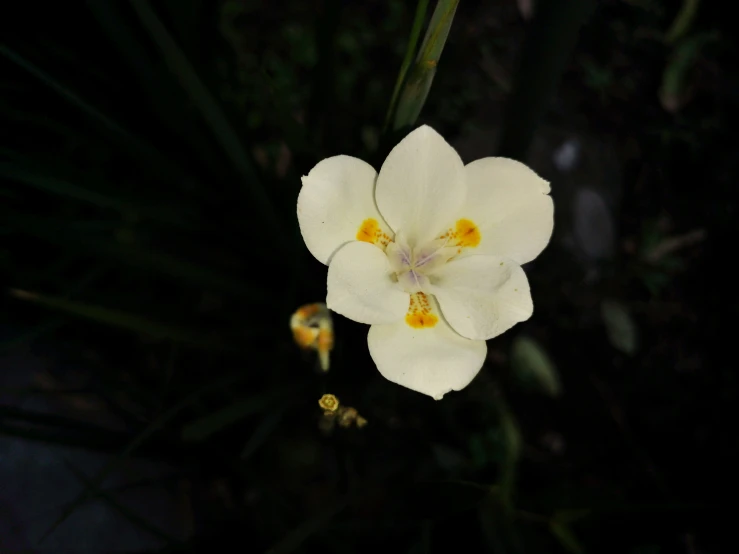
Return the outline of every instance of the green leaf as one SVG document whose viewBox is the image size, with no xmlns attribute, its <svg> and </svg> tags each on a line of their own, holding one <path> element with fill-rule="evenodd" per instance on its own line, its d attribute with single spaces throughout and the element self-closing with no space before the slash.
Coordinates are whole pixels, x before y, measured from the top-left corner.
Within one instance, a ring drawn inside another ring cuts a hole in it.
<svg viewBox="0 0 739 554">
<path fill-rule="evenodd" d="M 637 333 L 637 327 L 626 307 L 621 303 L 615 300 L 606 299 L 601 304 L 601 316 L 606 328 L 608 338 L 612 346 L 625 354 L 632 355 L 636 352 L 638 340 Z"/>
<path fill-rule="evenodd" d="M 0 352 L 10 351 L 21 346 L 24 346 L 33 342 L 44 335 L 54 332 L 66 322 L 60 318 L 55 318 L 38 325 L 13 337 L 3 340 L 0 344 Z"/>
<path fill-rule="evenodd" d="M 181 168 L 180 164 L 174 163 L 161 154 L 153 145 L 134 135 L 123 126 L 111 118 L 84 99 L 68 86 L 60 82 L 16 52 L 0 43 L 0 53 L 14 63 L 21 67 L 95 122 L 117 143 L 123 146 L 133 155 L 134 159 L 140 159 L 152 162 L 151 166 L 159 176 L 166 175 L 175 177 L 190 188 L 195 181 L 191 176 Z"/>
<path fill-rule="evenodd" d="M 119 468 L 121 463 L 133 454 L 155 434 L 180 413 L 184 409 L 199 400 L 202 396 L 219 390 L 228 388 L 245 379 L 244 373 L 227 377 L 203 387 L 182 399 L 155 419 L 130 441 L 118 456 L 105 465 L 96 476 L 90 479 L 88 488 L 73 501 L 67 507 L 39 539 L 39 543 L 43 542 L 49 536 L 81 505 L 94 495 L 94 490 L 102 486 L 108 476 Z"/>
<path fill-rule="evenodd" d="M 0 44 L 0 55 L 4 56 L 14 63 L 21 67 L 57 93 L 66 100 L 78 108 L 91 118 L 115 133 L 132 139 L 131 135 L 124 128 L 80 97 L 72 90 L 59 82 L 42 70 L 24 58 L 19 54 L 2 44 Z"/>
<path fill-rule="evenodd" d="M 242 461 L 249 459 L 264 443 L 280 422 L 287 407 L 288 406 L 284 405 L 268 413 L 262 421 L 257 427 L 243 448 L 241 454 Z"/>
<path fill-rule="evenodd" d="M 343 510 L 347 505 L 351 497 L 347 495 L 341 499 L 331 503 L 323 509 L 318 511 L 311 517 L 291 530 L 278 542 L 269 548 L 265 554 L 288 554 L 299 549 L 302 544 L 313 535 L 317 533 L 323 528 L 330 523 L 334 516 Z"/>
<path fill-rule="evenodd" d="M 665 35 L 665 42 L 671 44 L 675 42 L 686 34 L 690 29 L 697 13 L 700 4 L 700 0 L 683 0 L 682 6 Z"/>
<path fill-rule="evenodd" d="M 663 72 L 661 84 L 659 91 L 659 99 L 664 109 L 670 112 L 675 112 L 684 106 L 688 99 L 690 91 L 690 79 L 691 72 L 700 56 L 701 50 L 706 44 L 719 38 L 717 33 L 703 33 L 680 41 L 675 47 Z"/>
<path fill-rule="evenodd" d="M 164 127 L 183 139 L 190 148 L 191 152 L 205 162 L 219 164 L 220 160 L 216 161 L 218 151 L 211 147 L 211 143 L 190 115 L 190 107 L 180 85 L 171 78 L 171 73 L 162 70 L 150 53 L 145 42 L 141 40 L 140 28 L 129 17 L 127 2 L 101 2 L 97 0 L 87 0 L 88 7 L 99 24 L 104 35 L 118 51 L 124 62 L 130 67 L 144 92 L 143 98 L 151 105 L 151 117 L 159 120 Z M 211 189 L 199 183 L 195 187 L 192 178 L 184 178 L 181 171 L 177 178 L 186 186 L 187 192 L 199 193 Z M 181 163 L 167 169 L 173 170 L 178 169 Z"/>
<path fill-rule="evenodd" d="M 550 521 L 549 527 L 551 532 L 563 548 L 572 554 L 583 554 L 584 551 L 580 543 L 577 538 L 566 523 L 554 519 Z"/>
<path fill-rule="evenodd" d="M 62 247 L 71 249 L 76 253 L 83 251 L 130 266 L 148 271 L 152 271 L 197 286 L 218 290 L 238 297 L 255 305 L 268 305 L 271 301 L 271 297 L 246 283 L 242 280 L 201 265 L 177 258 L 162 251 L 155 251 L 133 245 L 128 245 L 117 242 L 89 238 L 90 233 L 79 232 L 69 228 L 69 223 L 25 215 L 21 216 L 4 216 L 4 221 L 18 231 Z M 283 267 L 288 262 L 277 256 L 274 260 L 275 267 Z"/>
<path fill-rule="evenodd" d="M 59 177 L 62 168 L 54 168 L 54 176 L 39 170 L 36 163 L 36 167 L 15 163 L 0 163 L 0 175 L 6 178 L 48 193 L 90 204 L 102 208 L 114 209 L 123 214 L 134 214 L 176 225 L 185 226 L 188 222 L 173 214 L 168 214 L 169 209 L 165 206 L 154 208 L 143 207 L 127 200 L 85 188 Z"/>
<path fill-rule="evenodd" d="M 243 144 L 229 122 L 221 108 L 209 92 L 186 57 L 146 0 L 131 0 L 132 5 L 140 20 L 159 48 L 165 60 L 179 79 L 182 85 L 202 114 L 214 135 L 242 177 L 255 203 L 255 211 L 277 231 L 281 230 L 273 207 Z M 284 247 L 284 232 L 277 232 L 274 237 L 277 243 Z"/>
<path fill-rule="evenodd" d="M 80 482 L 84 486 L 91 490 L 92 498 L 99 497 L 107 503 L 131 523 L 148 533 L 155 538 L 163 541 L 171 545 L 177 545 L 179 541 L 153 524 L 148 520 L 121 503 L 111 494 L 91 482 L 84 472 L 65 459 L 64 462 L 67 468 Z"/>
<path fill-rule="evenodd" d="M 501 398 L 498 398 L 498 405 L 500 428 L 504 450 L 503 459 L 501 463 L 499 480 L 501 501 L 507 509 L 513 508 L 513 500 L 517 468 L 523 444 L 523 440 L 521 434 L 518 424 L 513 414 L 505 401 Z"/>
<path fill-rule="evenodd" d="M 256 413 L 263 411 L 273 404 L 278 394 L 273 393 L 252 397 L 235 402 L 213 413 L 198 419 L 184 426 L 181 432 L 181 437 L 185 442 L 202 441 L 214 434 Z"/>
<path fill-rule="evenodd" d="M 452 24 L 459 0 L 438 0 L 418 55 L 405 82 L 397 103 L 393 126 L 394 130 L 412 126 L 416 121 L 422 110 L 431 87 L 436 70 Z"/>
<path fill-rule="evenodd" d="M 525 336 L 518 336 L 513 342 L 511 352 L 511 365 L 514 373 L 526 383 L 531 382 L 546 394 L 552 397 L 560 396 L 561 392 L 561 385 L 558 373 L 553 363 L 541 345 L 533 339 Z"/>
<path fill-rule="evenodd" d="M 142 317 L 123 312 L 86 304 L 66 299 L 46 296 L 35 293 L 17 289 L 12 289 L 8 292 L 12 297 L 52 309 L 107 325 L 120 328 L 139 333 L 161 340 L 170 340 L 202 348 L 215 348 L 220 346 L 217 342 L 204 339 L 196 332 L 172 326 L 154 322 Z"/>
<path fill-rule="evenodd" d="M 413 23 L 406 51 L 392 95 L 385 121 L 383 131 L 386 131 L 389 126 L 395 112 L 399 95 L 416 52 L 418 42 L 423 24 L 426 16 L 429 0 L 419 0 L 417 5 Z"/>
</svg>

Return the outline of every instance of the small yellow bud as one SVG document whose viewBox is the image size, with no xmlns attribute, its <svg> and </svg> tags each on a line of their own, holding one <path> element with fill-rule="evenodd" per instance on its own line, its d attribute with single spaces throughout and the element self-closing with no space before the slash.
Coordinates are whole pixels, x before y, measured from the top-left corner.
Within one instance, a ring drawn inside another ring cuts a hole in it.
<svg viewBox="0 0 739 554">
<path fill-rule="evenodd" d="M 321 398 L 318 403 L 321 408 L 326 412 L 332 413 L 337 411 L 339 408 L 339 401 L 337 397 L 332 394 L 324 394 Z"/>
</svg>

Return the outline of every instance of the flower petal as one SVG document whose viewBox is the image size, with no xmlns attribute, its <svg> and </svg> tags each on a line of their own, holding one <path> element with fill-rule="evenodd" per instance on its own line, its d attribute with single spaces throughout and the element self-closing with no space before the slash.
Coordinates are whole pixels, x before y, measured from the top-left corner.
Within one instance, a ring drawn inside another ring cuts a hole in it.
<svg viewBox="0 0 739 554">
<path fill-rule="evenodd" d="M 422 126 L 409 134 L 390 152 L 379 173 L 375 195 L 379 210 L 394 231 L 402 230 L 413 248 L 437 237 L 444 228 L 445 224 L 457 213 L 465 198 L 464 166 L 457 152 L 435 131 L 427 126 Z"/>
<path fill-rule="evenodd" d="M 387 323 L 402 320 L 408 310 L 410 295 L 402 290 L 391 278 L 392 272 L 388 258 L 382 250 L 366 242 L 354 241 L 343 246 L 334 255 L 329 266 L 327 282 L 327 305 L 330 309 L 355 321 L 368 324 Z"/>
<path fill-rule="evenodd" d="M 368 344 L 370 353 L 381 374 L 387 379 L 395 383 L 439 400 L 449 391 L 462 389 L 468 385 L 481 369 L 487 353 L 487 347 L 485 341 L 469 340 L 456 334 L 440 316 L 434 324 L 424 326 L 412 325 L 406 320 L 386 325 L 373 325 L 368 334 Z M 432 297 L 428 299 L 432 310 L 438 312 L 438 307 Z"/>
<path fill-rule="evenodd" d="M 508 257 L 520 264 L 526 263 L 537 257 L 550 240 L 553 228 L 553 203 L 549 194 L 550 184 L 525 165 L 512 159 L 489 157 L 472 162 L 465 167 L 466 199 L 459 216 L 475 222 L 479 226 L 480 240 L 476 247 L 465 249 L 465 255 L 485 254 Z"/>
<path fill-rule="evenodd" d="M 487 340 L 503 333 L 519 322 L 527 320 L 533 314 L 533 304 L 527 279 L 523 269 L 511 259 L 489 256 L 471 256 L 464 258 L 453 260 L 433 273 L 431 280 L 432 284 L 430 290 L 437 298 L 444 316 L 455 331 L 466 338 Z"/>
<path fill-rule="evenodd" d="M 297 214 L 302 235 L 309 250 L 321 263 L 328 264 L 336 250 L 348 241 L 361 240 L 386 244 L 390 239 L 389 228 L 378 212 L 374 198 L 374 190 L 377 173 L 370 165 L 359 159 L 347 156 L 337 156 L 321 160 L 302 180 L 303 186 L 298 197 Z"/>
</svg>

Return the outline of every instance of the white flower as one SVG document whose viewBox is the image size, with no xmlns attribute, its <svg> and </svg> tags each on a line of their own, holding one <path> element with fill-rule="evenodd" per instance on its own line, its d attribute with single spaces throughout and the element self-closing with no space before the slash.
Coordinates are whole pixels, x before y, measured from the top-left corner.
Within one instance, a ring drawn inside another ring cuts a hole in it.
<svg viewBox="0 0 739 554">
<path fill-rule="evenodd" d="M 456 151 L 434 130 L 424 125 L 408 135 L 390 153 L 378 174 L 370 165 L 353 157 L 337 156 L 322 160 L 304 177 L 297 208 L 299 224 L 308 249 L 321 262 L 328 265 L 327 304 L 330 309 L 360 323 L 371 324 L 368 336 L 369 351 L 381 374 L 391 381 L 439 400 L 445 393 L 466 387 L 482 367 L 486 354 L 486 339 L 493 338 L 533 315 L 533 305 L 527 279 L 520 265 L 533 260 L 549 242 L 553 227 L 553 207 L 548 184 L 522 163 L 506 158 L 483 158 L 465 166 Z"/>
</svg>

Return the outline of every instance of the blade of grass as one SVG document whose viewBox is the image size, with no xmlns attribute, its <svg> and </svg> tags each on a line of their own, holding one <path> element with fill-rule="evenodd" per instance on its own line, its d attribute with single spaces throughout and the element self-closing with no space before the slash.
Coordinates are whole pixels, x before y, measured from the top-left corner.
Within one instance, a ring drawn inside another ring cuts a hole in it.
<svg viewBox="0 0 739 554">
<path fill-rule="evenodd" d="M 693 24 L 700 4 L 700 0 L 683 0 L 682 6 L 665 35 L 665 43 L 672 44 L 687 34 Z"/>
<path fill-rule="evenodd" d="M 166 207 L 158 208 L 147 208 L 137 205 L 132 202 L 106 194 L 99 193 L 74 184 L 63 179 L 40 172 L 38 167 L 32 167 L 14 163 L 0 163 L 0 173 L 3 177 L 51 194 L 72 199 L 94 205 L 100 208 L 108 208 L 116 210 L 124 214 L 134 214 L 171 224 L 182 226 L 186 226 L 187 222 L 169 213 Z M 56 172 L 61 168 L 55 168 Z"/>
<path fill-rule="evenodd" d="M 398 77 L 393 91 L 383 127 L 383 132 L 387 131 L 394 115 L 399 95 L 402 87 L 406 80 L 407 73 L 416 54 L 417 46 L 423 24 L 426 16 L 429 0 L 419 0 L 417 5 L 411 32 L 406 49 L 405 57 L 402 62 Z"/>
<path fill-rule="evenodd" d="M 165 60 L 176 75 L 194 103 L 199 109 L 214 135 L 242 177 L 256 205 L 255 209 L 276 231 L 280 228 L 272 205 L 244 146 L 231 126 L 221 108 L 209 92 L 186 57 L 146 0 L 131 0 L 132 5 L 141 22 L 159 48 Z M 281 233 L 277 233 L 278 242 L 283 242 Z"/>
<path fill-rule="evenodd" d="M 500 499 L 505 509 L 510 510 L 513 508 L 513 500 L 518 462 L 520 457 L 522 437 L 518 425 L 513 414 L 505 401 L 500 396 L 498 399 L 498 409 L 500 421 L 500 428 L 502 435 L 504 451 L 500 469 L 500 476 L 499 480 L 500 488 Z"/>
<path fill-rule="evenodd" d="M 11 216 L 3 216 L 5 222 L 12 225 L 16 231 L 32 236 L 63 248 L 70 248 L 77 252 L 81 250 L 95 255 L 144 270 L 151 271 L 197 286 L 215 289 L 235 296 L 255 305 L 266 305 L 271 303 L 270 295 L 246 285 L 243 281 L 220 272 L 188 261 L 179 259 L 162 251 L 154 251 L 132 245 L 126 245 L 111 241 L 89 239 L 89 233 L 71 232 L 61 224 L 53 224 L 46 218 L 40 218 L 24 215 L 23 217 Z M 288 262 L 277 255 L 274 259 L 274 267 L 286 267 Z"/>
<path fill-rule="evenodd" d="M 366 484 L 360 485 L 349 492 L 291 530 L 278 542 L 268 549 L 265 554 L 288 554 L 300 548 L 303 543 L 313 535 L 318 533 L 339 513 L 351 503 L 366 494 L 371 494 L 376 482 L 385 482 L 400 471 L 400 465 L 396 465 L 383 468 L 378 475 L 374 475 L 367 479 Z"/>
<path fill-rule="evenodd" d="M 57 430 L 30 428 L 25 425 L 20 427 L 16 424 L 8 424 L 0 422 L 0 436 L 11 436 L 30 441 L 34 441 L 46 444 L 53 444 L 86 449 L 94 452 L 113 453 L 119 450 L 123 440 L 107 431 L 96 436 L 73 434 L 62 434 Z"/>
<path fill-rule="evenodd" d="M 152 117 L 159 119 L 165 127 L 187 142 L 193 153 L 206 163 L 219 164 L 217 153 L 189 113 L 189 106 L 181 86 L 157 65 L 142 40 L 140 30 L 126 12 L 127 3 L 117 2 L 101 2 L 97 0 L 86 0 L 88 8 L 96 19 L 106 37 L 117 50 L 125 63 L 129 66 L 145 93 L 144 100 L 152 105 Z"/>
<path fill-rule="evenodd" d="M 189 173 L 183 171 L 179 164 L 174 163 L 162 155 L 153 145 L 134 135 L 128 130 L 84 99 L 68 86 L 60 82 L 13 50 L 0 43 L 0 55 L 4 56 L 30 74 L 78 109 L 107 132 L 112 139 L 126 148 L 132 155 L 134 159 L 140 159 L 152 162 L 151 166 L 157 170 L 157 175 L 173 177 L 188 189 L 194 188 L 196 182 Z"/>
<path fill-rule="evenodd" d="M 111 494 L 100 487 L 95 486 L 83 472 L 65 458 L 64 463 L 67 468 L 83 486 L 93 491 L 93 498 L 98 497 L 106 502 L 121 515 L 135 526 L 145 531 L 155 538 L 166 542 L 168 547 L 176 546 L 181 542 L 159 528 L 120 502 Z"/>
<path fill-rule="evenodd" d="M 156 433 L 181 412 L 185 408 L 198 401 L 204 395 L 222 389 L 231 387 L 246 378 L 243 373 L 225 378 L 204 387 L 186 396 L 154 420 L 129 442 L 119 455 L 106 464 L 95 477 L 89 480 L 90 485 L 99 488 L 110 474 L 116 470 L 123 461 L 134 453 Z M 89 487 L 73 501 L 65 509 L 40 538 L 39 544 L 47 538 L 80 506 L 90 498 L 91 489 Z"/>
<path fill-rule="evenodd" d="M 33 342 L 42 336 L 53 332 L 65 324 L 65 320 L 61 318 L 54 318 L 27 331 L 13 337 L 0 342 L 0 353 L 13 350 L 19 347 Z"/>
<path fill-rule="evenodd" d="M 281 421 L 282 417 L 288 406 L 285 403 L 284 405 L 267 414 L 267 415 L 257 427 L 243 448 L 241 454 L 241 460 L 246 462 L 263 444 Z"/>
<path fill-rule="evenodd" d="M 84 100 L 69 88 L 63 85 L 17 53 L 3 44 L 0 44 L 0 55 L 4 56 L 17 65 L 21 67 L 94 120 L 115 133 L 132 139 L 132 136 L 124 128 L 93 106 Z"/>
<path fill-rule="evenodd" d="M 165 339 L 200 348 L 220 348 L 223 346 L 214 341 L 203 339 L 197 332 L 184 329 L 151 321 L 143 317 L 119 311 L 65 299 L 41 295 L 36 293 L 12 288 L 9 292 L 10 296 L 20 300 L 29 302 L 78 317 L 142 334 L 161 340 Z"/>
<path fill-rule="evenodd" d="M 459 0 L 439 0 L 433 13 L 423 42 L 411 71 L 404 85 L 398 102 L 393 125 L 393 130 L 411 126 L 415 123 L 423 108 L 432 84 L 443 49 L 450 31 Z"/>
<path fill-rule="evenodd" d="M 182 440 L 190 442 L 202 441 L 225 428 L 238 422 L 253 414 L 264 410 L 285 394 L 283 390 L 274 394 L 248 398 L 235 402 L 215 412 L 198 419 L 184 426 L 181 433 Z"/>
<path fill-rule="evenodd" d="M 6 424 L 17 424 L 18 422 L 29 425 L 52 427 L 72 432 L 100 434 L 104 434 L 112 431 L 104 427 L 98 425 L 75 419 L 47 413 L 33 412 L 10 406 L 0 406 L 0 421 Z"/>
<path fill-rule="evenodd" d="M 351 499 L 349 494 L 341 499 L 332 503 L 312 517 L 290 531 L 284 538 L 267 550 L 265 554 L 288 554 L 298 549 L 308 538 L 317 533 L 331 521 L 335 515 L 342 511 L 348 504 Z"/>
</svg>

